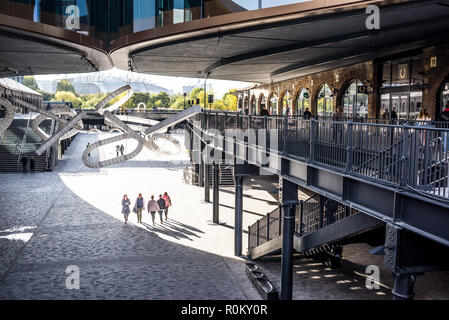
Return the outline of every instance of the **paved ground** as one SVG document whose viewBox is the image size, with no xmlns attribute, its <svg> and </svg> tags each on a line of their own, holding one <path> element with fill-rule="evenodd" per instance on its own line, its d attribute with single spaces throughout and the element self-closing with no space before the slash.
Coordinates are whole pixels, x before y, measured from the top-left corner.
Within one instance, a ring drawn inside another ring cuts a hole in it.
<svg viewBox="0 0 449 320">
<path fill-rule="evenodd" d="M 92 142 L 97 139 L 97 134 L 80 134 L 69 149 L 55 172 L 23 175 L 12 174 L 0 176 L 0 299 L 221 299 L 261 299 L 246 277 L 243 260 L 231 258 L 233 253 L 232 229 L 207 224 L 211 205 L 201 203 L 202 190 L 182 183 L 182 155 L 174 165 L 163 161 L 149 151 L 129 163 L 104 170 L 87 169 L 81 162 L 80 155 L 88 141 Z M 167 190 L 173 199 L 174 206 L 169 213 L 169 220 L 162 225 L 151 226 L 149 214 L 145 214 L 142 225 L 137 225 L 135 215 L 131 215 L 131 223 L 126 226 L 120 213 L 121 196 L 127 192 L 133 202 L 140 191 L 147 202 L 150 193 L 156 195 Z M 67 290 L 65 269 L 70 265 L 78 266 L 80 271 L 80 290 Z M 101 151 L 103 157 L 107 157 L 115 151 L 113 147 Z M 223 209 L 223 216 L 230 215 L 231 209 Z M 149 158 L 154 160 L 146 163 L 140 162 Z"/>
<path fill-rule="evenodd" d="M 182 183 L 182 169 L 186 163 L 186 154 L 165 158 L 147 151 L 127 163 L 100 170 L 88 169 L 81 163 L 81 154 L 86 144 L 98 140 L 98 134 L 79 134 L 54 172 L 22 175 L 0 175 L 0 299 L 261 299 L 244 272 L 245 260 L 233 257 L 234 196 L 232 188 L 222 188 L 220 195 L 220 220 L 225 223 L 219 226 L 211 225 L 212 205 L 202 202 L 205 190 Z M 345 246 L 343 268 L 331 270 L 311 259 L 297 259 L 294 268 L 294 299 L 391 299 L 392 276 L 383 266 L 383 257 L 368 255 L 369 246 L 363 245 Z M 135 214 L 130 216 L 130 223 L 125 226 L 120 210 L 120 201 L 124 193 L 128 194 L 133 202 L 140 191 L 147 202 L 151 193 L 156 196 L 165 191 L 169 192 L 174 204 L 169 213 L 169 221 L 152 226 L 149 215 L 145 213 L 142 225 L 136 223 Z M 275 180 L 267 178 L 247 180 L 244 192 L 244 226 L 248 226 L 276 207 Z M 449 278 L 447 273 L 434 273 L 418 278 L 416 289 L 418 299 L 449 299 Z M 276 286 L 280 287 L 280 257 L 268 257 L 257 262 Z M 371 264 L 381 266 L 381 290 L 365 289 L 365 267 Z M 78 266 L 80 271 L 80 290 L 67 290 L 65 269 L 70 265 Z M 106 159 L 115 155 L 115 146 L 107 146 L 92 153 L 92 157 Z M 128 141 L 125 145 L 129 152 L 136 144 Z M 246 252 L 247 234 L 244 233 L 244 252 Z"/>
</svg>

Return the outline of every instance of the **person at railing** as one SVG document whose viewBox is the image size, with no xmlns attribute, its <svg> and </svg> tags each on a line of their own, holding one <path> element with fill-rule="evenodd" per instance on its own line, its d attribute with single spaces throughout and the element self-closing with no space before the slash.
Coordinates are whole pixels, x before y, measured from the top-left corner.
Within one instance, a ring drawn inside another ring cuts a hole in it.
<svg viewBox="0 0 449 320">
<path fill-rule="evenodd" d="M 431 123 L 430 122 L 431 118 L 428 114 L 426 109 L 422 108 L 417 118 L 417 120 L 415 124 L 417 127 L 432 127 Z M 419 132 L 419 138 L 421 146 L 425 146 L 426 144 L 426 131 L 424 130 L 418 130 Z"/>
<path fill-rule="evenodd" d="M 308 120 L 312 118 L 312 114 L 309 110 L 309 108 L 306 108 L 304 112 L 304 116 L 303 114 L 304 119 Z"/>
<path fill-rule="evenodd" d="M 267 107 L 263 107 L 260 114 L 262 116 L 269 116 L 269 113 L 267 109 L 265 108 Z"/>
<path fill-rule="evenodd" d="M 32 156 L 30 160 L 30 170 L 33 174 L 35 171 L 35 163 L 34 156 Z"/>
<path fill-rule="evenodd" d="M 245 116 L 248 116 L 249 114 L 249 109 L 247 106 L 244 111 Z"/>
<path fill-rule="evenodd" d="M 391 113 L 391 118 L 392 124 L 396 124 L 397 123 L 398 115 L 397 115 L 395 107 L 393 107 Z"/>
<path fill-rule="evenodd" d="M 448 129 L 449 127 L 449 101 L 446 103 L 444 111 L 440 114 L 437 120 L 439 121 L 438 127 L 442 128 L 443 129 Z M 444 151 L 445 153 L 449 148 L 449 136 L 448 132 L 442 132 Z"/>
</svg>

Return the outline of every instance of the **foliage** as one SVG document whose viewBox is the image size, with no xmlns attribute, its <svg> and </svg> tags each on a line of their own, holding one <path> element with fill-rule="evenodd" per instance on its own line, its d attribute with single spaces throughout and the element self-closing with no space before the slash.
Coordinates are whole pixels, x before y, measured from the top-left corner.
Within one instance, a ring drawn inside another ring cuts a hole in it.
<svg viewBox="0 0 449 320">
<path fill-rule="evenodd" d="M 39 87 L 34 77 L 35 76 L 24 76 L 23 79 L 23 85 L 24 85 L 33 90 L 38 91 L 39 89 Z"/>
<path fill-rule="evenodd" d="M 41 90 L 37 90 L 35 91 L 43 95 L 43 101 L 49 101 L 54 100 L 55 96 L 55 95 Z"/>
<path fill-rule="evenodd" d="M 54 101 L 58 101 L 71 102 L 74 108 L 79 108 L 81 107 L 83 102 L 81 98 L 77 97 L 73 92 L 62 91 L 58 91 L 57 93 L 56 91 L 55 98 L 51 100 Z"/>
<path fill-rule="evenodd" d="M 71 92 L 75 94 L 76 96 L 76 92 L 74 87 L 71 83 L 70 80 L 66 79 L 61 79 L 57 84 L 56 90 L 57 92 L 60 91 Z"/>
</svg>

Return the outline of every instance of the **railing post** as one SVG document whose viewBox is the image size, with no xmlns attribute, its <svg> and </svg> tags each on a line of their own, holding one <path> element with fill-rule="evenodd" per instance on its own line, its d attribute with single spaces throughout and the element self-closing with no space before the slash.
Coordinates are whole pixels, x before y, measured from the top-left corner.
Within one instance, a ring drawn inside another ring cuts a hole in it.
<svg viewBox="0 0 449 320">
<path fill-rule="evenodd" d="M 257 224 L 256 228 L 257 226 L 256 235 L 256 246 L 259 246 L 259 230 L 260 232 L 259 228 L 260 220 L 257 220 Z"/>
<path fill-rule="evenodd" d="M 402 141 L 403 145 L 401 159 L 401 169 L 400 186 L 407 186 L 409 177 L 407 173 L 408 163 L 409 158 L 410 160 L 409 150 L 409 146 L 408 142 L 409 136 L 409 128 L 408 128 L 404 126 L 403 128 L 402 137 Z"/>
<path fill-rule="evenodd" d="M 319 221 L 319 228 L 321 229 L 323 227 L 324 221 L 324 202 L 323 200 L 324 198 L 321 194 L 319 197 L 319 206 L 320 210 Z"/>
<path fill-rule="evenodd" d="M 384 162 L 385 152 L 383 150 L 380 152 L 379 159 L 379 173 L 378 178 L 382 180 L 383 179 L 384 171 Z"/>
<path fill-rule="evenodd" d="M 288 125 L 288 117 L 284 117 L 283 128 L 283 147 L 283 155 L 285 156 L 288 154 L 287 150 L 288 146 L 288 142 L 287 138 L 288 130 L 287 131 Z"/>
<path fill-rule="evenodd" d="M 293 257 L 293 242 L 295 223 L 295 208 L 298 202 L 290 200 L 291 201 L 284 201 L 283 205 L 284 211 L 284 227 L 283 236 L 281 270 L 281 289 L 280 300 L 292 300 Z"/>
<path fill-rule="evenodd" d="M 347 137 L 346 156 L 346 172 L 348 173 L 352 171 L 353 150 L 353 125 L 354 125 L 352 121 L 347 122 Z"/>
<path fill-rule="evenodd" d="M 251 229 L 249 225 L 248 227 L 248 243 L 247 248 L 248 250 L 252 249 L 251 246 Z"/>
<path fill-rule="evenodd" d="M 302 220 L 303 222 L 304 206 L 304 201 L 302 200 L 300 200 L 300 213 L 298 225 L 299 225 L 299 230 L 298 232 L 301 237 L 303 234 L 303 225 Z"/>
<path fill-rule="evenodd" d="M 266 224 L 267 222 L 266 235 L 266 239 L 268 243 L 269 239 L 270 225 L 270 213 L 268 213 L 267 216 L 267 220 Z"/>
<path fill-rule="evenodd" d="M 278 231 L 278 235 L 280 236 L 282 232 L 282 207 L 279 207 L 279 213 L 278 220 L 279 218 Z"/>
<path fill-rule="evenodd" d="M 310 130 L 309 134 L 310 152 L 309 161 L 310 163 L 314 163 L 315 161 L 315 144 L 316 144 L 315 140 L 316 138 L 315 133 L 317 125 L 317 124 L 316 120 L 312 118 L 310 121 Z"/>
</svg>

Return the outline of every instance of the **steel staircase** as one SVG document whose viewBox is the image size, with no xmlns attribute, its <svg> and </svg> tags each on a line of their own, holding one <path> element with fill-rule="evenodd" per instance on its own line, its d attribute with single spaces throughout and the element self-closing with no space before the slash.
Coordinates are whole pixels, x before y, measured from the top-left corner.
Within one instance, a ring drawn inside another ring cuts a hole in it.
<svg viewBox="0 0 449 320">
<path fill-rule="evenodd" d="M 296 252 L 321 259 L 326 258 L 326 261 L 338 262 L 341 255 L 341 245 L 353 242 L 359 242 L 361 234 L 368 233 L 382 228 L 386 225 L 381 221 L 323 196 L 317 194 L 302 203 L 296 209 L 294 248 Z M 254 260 L 267 255 L 279 253 L 282 247 L 282 234 L 283 228 L 282 207 L 278 207 L 251 226 L 249 228 L 248 251 L 248 257 Z"/>
<path fill-rule="evenodd" d="M 38 156 L 35 153 L 42 141 L 41 137 L 32 130 L 29 125 L 29 120 L 23 119 L 15 119 L 8 129 L 3 134 L 0 141 L 0 173 L 17 172 L 22 172 L 23 170 L 20 160 L 26 153 L 28 159 L 35 158 L 35 171 L 46 171 L 47 155 L 45 154 Z M 40 126 L 49 133 L 51 124 L 51 120 L 46 120 Z"/>
</svg>

